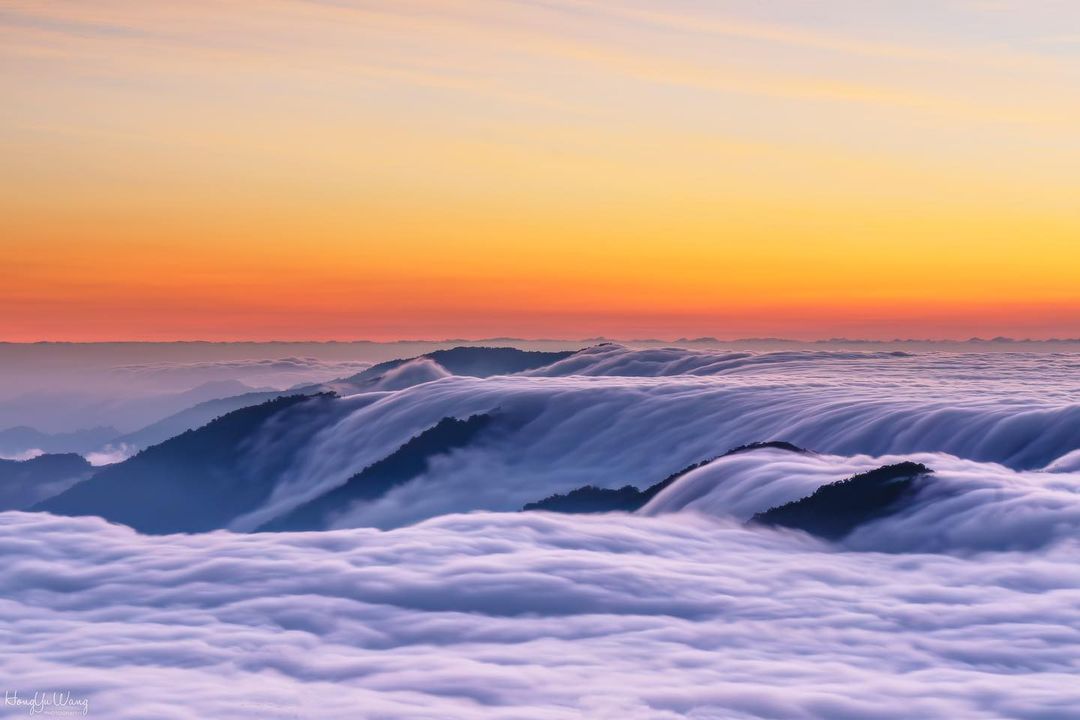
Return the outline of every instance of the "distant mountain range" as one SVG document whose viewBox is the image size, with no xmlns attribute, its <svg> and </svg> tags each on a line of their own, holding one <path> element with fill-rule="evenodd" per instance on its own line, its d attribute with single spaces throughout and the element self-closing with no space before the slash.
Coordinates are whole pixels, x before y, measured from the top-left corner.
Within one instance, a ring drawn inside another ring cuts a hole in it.
<svg viewBox="0 0 1080 720">
<path fill-rule="evenodd" d="M 842 539 L 861 525 L 907 508 L 930 468 L 910 462 L 892 464 L 827 485 L 839 472 L 798 473 L 797 466 L 833 464 L 832 453 L 902 456 L 909 453 L 1001 452 L 988 461 L 1010 461 L 1020 469 L 1034 468 L 1075 449 L 1075 412 L 1051 408 L 1001 430 L 986 443 L 973 427 L 996 428 L 997 416 L 976 407 L 942 420 L 932 392 L 921 406 L 859 394 L 859 385 L 843 384 L 853 363 L 877 362 L 901 379 L 923 378 L 943 362 L 935 357 L 930 370 L 912 360 L 879 353 L 772 353 L 765 374 L 750 373 L 763 357 L 746 353 L 716 354 L 677 350 L 633 350 L 608 344 L 579 351 L 536 352 L 505 348 L 454 348 L 379 364 L 342 380 L 283 393 L 251 393 L 205 402 L 126 437 L 129 443 L 150 445 L 125 461 L 94 470 L 75 455 L 51 475 L 28 463 L 10 463 L 6 505 L 67 515 L 95 515 L 152 534 L 228 529 L 259 531 L 321 530 L 351 524 L 408 523 L 441 514 L 479 509 L 572 513 L 669 512 L 661 506 L 682 496 L 702 507 L 695 482 L 714 495 L 715 512 L 723 516 L 737 494 L 750 524 L 799 529 L 829 540 Z M 812 361 L 827 395 L 802 382 L 794 396 L 774 380 L 786 362 L 800 367 Z M 780 440 L 739 445 L 715 457 L 710 452 L 755 437 L 786 437 L 825 452 L 821 456 Z M 711 383 L 687 372 L 699 370 L 732 376 Z M 537 370 L 524 379 L 475 380 Z M 1038 439 L 1028 454 L 1017 454 L 1029 435 Z M 865 456 L 845 473 L 870 468 Z M 408 390 L 388 390 L 390 376 Z M 917 434 L 902 432 L 911 425 L 930 429 Z M 758 462 L 781 471 L 763 475 Z M 764 481 L 774 482 L 774 490 L 758 493 Z M 741 471 L 743 486 L 727 482 Z M 1005 430 L 1020 439 L 1003 443 Z M 422 380 L 459 376 L 439 383 Z"/>
<path fill-rule="evenodd" d="M 33 450 L 39 450 L 44 453 L 72 453 L 85 454 L 102 448 L 120 435 L 119 431 L 112 427 L 97 427 L 64 433 L 45 433 L 27 426 L 18 426 L 0 430 L 0 455 L 14 455 Z"/>
<path fill-rule="evenodd" d="M 137 449 L 143 449 L 165 441 L 188 430 L 203 426 L 212 420 L 235 410 L 256 405 L 276 398 L 294 394 L 289 391 L 261 391 L 247 393 L 205 401 L 171 415 L 134 432 L 114 437 L 110 443 L 116 446 L 127 446 Z"/>
<path fill-rule="evenodd" d="M 301 386 L 283 391 L 265 390 L 253 391 L 241 383 L 226 381 L 205 384 L 194 390 L 173 397 L 199 399 L 210 393 L 235 393 L 199 401 L 133 432 L 123 433 L 111 427 L 99 427 L 67 433 L 49 434 L 24 426 L 0 430 L 0 455 L 15 456 L 34 449 L 49 453 L 78 453 L 83 455 L 108 449 L 140 450 L 165 441 L 187 430 L 197 428 L 228 412 L 292 394 L 310 395 L 326 391 L 348 393 L 372 388 L 389 373 L 411 363 L 427 359 L 452 375 L 479 377 L 516 373 L 540 367 L 572 355 L 574 351 L 528 351 L 507 347 L 456 347 L 407 358 L 391 360 L 377 364 L 355 375 L 331 382 Z M 422 381 L 429 378 L 417 377 L 412 381 Z"/>
<path fill-rule="evenodd" d="M 287 396 L 231 412 L 199 429 L 188 431 L 116 465 L 105 467 L 90 479 L 32 508 L 62 515 L 96 515 L 148 534 L 207 531 L 226 527 L 237 518 L 260 507 L 271 495 L 274 477 L 255 472 L 243 462 L 243 445 L 272 421 L 283 427 L 296 426 L 287 415 L 304 411 L 307 404 L 332 402 L 333 397 L 326 395 Z M 491 415 L 481 414 L 464 419 L 446 418 L 418 435 L 381 460 L 353 475 L 345 482 L 258 528 L 263 531 L 323 530 L 354 502 L 376 499 L 395 487 L 415 479 L 426 470 L 431 459 L 472 442 L 493 421 Z"/>
<path fill-rule="evenodd" d="M 39 502 L 64 491 L 81 481 L 88 479 L 95 470 L 84 458 L 76 454 L 47 454 L 23 461 L 0 460 L 0 510 L 19 510 L 28 508 Z"/>
<path fill-rule="evenodd" d="M 328 384 L 338 390 L 343 384 L 360 389 L 376 384 L 390 373 L 412 363 L 422 360 L 429 360 L 451 375 L 483 378 L 517 373 L 539 368 L 572 356 L 576 351 L 529 351 L 508 347 L 483 347 L 463 346 L 435 351 L 414 357 L 392 360 L 376 364 L 353 376 Z"/>
<path fill-rule="evenodd" d="M 256 509 L 271 496 L 276 478 L 260 472 L 247 460 L 246 447 L 272 420 L 280 427 L 301 428 L 304 423 L 290 421 L 289 414 L 302 412 L 309 403 L 332 403 L 334 396 L 326 387 L 363 387 L 410 363 L 425 359 L 454 374 L 478 377 L 507 374 L 540 367 L 573 354 L 568 352 L 531 352 L 508 348 L 480 348 L 462 347 L 384 363 L 344 380 L 291 392 L 251 393 L 204 402 L 113 442 L 149 447 L 121 463 L 104 467 L 89 480 L 39 504 L 35 509 L 65 515 L 96 515 L 131 526 L 143 533 L 200 532 L 224 527 L 237 518 Z M 463 419 L 448 417 L 413 438 L 385 458 L 360 471 L 342 485 L 263 525 L 262 530 L 323 529 L 353 502 L 373 499 L 423 473 L 430 459 L 468 443 L 491 423 L 491 415 L 479 414 Z M 273 466 L 262 457 L 261 467 Z"/>
<path fill-rule="evenodd" d="M 207 531 L 223 527 L 234 518 L 257 507 L 269 497 L 273 486 L 244 460 L 243 444 L 272 418 L 294 411 L 305 404 L 332 402 L 331 396 L 291 395 L 233 411 L 196 430 L 189 430 L 171 439 L 142 451 L 126 461 L 105 467 L 89 479 L 33 508 L 61 515 L 96 515 L 149 534 Z"/>
</svg>

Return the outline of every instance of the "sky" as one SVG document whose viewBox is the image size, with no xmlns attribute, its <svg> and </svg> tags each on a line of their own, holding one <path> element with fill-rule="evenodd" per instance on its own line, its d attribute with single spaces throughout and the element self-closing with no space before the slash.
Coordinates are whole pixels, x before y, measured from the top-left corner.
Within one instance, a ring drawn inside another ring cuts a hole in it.
<svg viewBox="0 0 1080 720">
<path fill-rule="evenodd" d="M 634 0 L 204 0 L 0 0 L 0 340 L 357 339 L 524 337 L 930 337 L 1080 337 L 1080 4 L 1067 0 L 638 1 Z"/>
</svg>

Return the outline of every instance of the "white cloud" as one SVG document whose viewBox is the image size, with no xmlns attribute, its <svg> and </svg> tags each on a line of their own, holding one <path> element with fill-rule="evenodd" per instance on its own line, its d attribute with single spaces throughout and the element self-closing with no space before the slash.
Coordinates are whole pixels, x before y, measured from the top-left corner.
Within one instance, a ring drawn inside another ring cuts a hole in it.
<svg viewBox="0 0 1080 720">
<path fill-rule="evenodd" d="M 384 373 L 375 384 L 373 389 L 382 390 L 399 390 L 451 376 L 447 370 L 431 359 L 422 357 L 409 361 Z"/>
<path fill-rule="evenodd" d="M 974 462 L 935 452 L 879 457 L 863 455 L 850 457 L 803 455 L 769 449 L 723 458 L 681 477 L 644 507 L 641 514 L 652 515 L 689 511 L 746 521 L 755 513 L 810 495 L 817 487 L 886 465 L 908 460 L 920 462 L 935 471 L 912 501 L 900 512 L 857 529 L 843 541 L 845 547 L 889 552 L 932 551 L 1025 550 L 1080 536 L 1080 473 L 1018 472 L 997 464 Z"/>
<path fill-rule="evenodd" d="M 360 394 L 328 406 L 326 415 L 310 417 L 315 430 L 279 469 L 277 489 L 267 507 L 235 524 L 235 529 L 249 529 L 344 480 L 382 458 L 442 418 L 496 412 L 500 419 L 477 443 L 437 460 L 426 475 L 378 500 L 348 510 L 340 520 L 341 525 L 391 527 L 451 512 L 517 509 L 531 501 L 586 485 L 647 487 L 679 469 L 748 442 L 782 439 L 822 453 L 878 457 L 933 452 L 1021 469 L 1038 469 L 1077 448 L 1080 406 L 1070 399 L 1071 356 L 904 355 L 846 352 L 725 353 L 670 349 L 635 351 L 611 346 L 596 348 L 532 374 L 483 379 L 446 377 L 397 391 Z M 1034 372 L 1040 379 L 1037 388 L 1030 383 Z"/>
<path fill-rule="evenodd" d="M 44 451 L 38 448 L 34 448 L 23 451 L 14 453 L 0 454 L 0 460 L 12 460 L 20 462 L 30 460 L 45 454 Z"/>
<path fill-rule="evenodd" d="M 609 346 L 532 377 L 448 378 L 422 364 L 407 369 L 400 385 L 320 404 L 247 441 L 240 451 L 280 482 L 262 520 L 385 456 L 443 417 L 495 411 L 498 420 L 473 445 L 437 459 L 424 476 L 344 515 L 342 524 L 410 527 L 287 534 L 209 534 L 145 537 L 96 519 L 0 512 L 0 690 L 67 691 L 90 700 L 90 716 L 113 720 L 324 717 L 663 720 L 994 718 L 1064 719 L 1080 715 L 1076 649 L 1080 642 L 1080 477 L 1075 468 L 1077 413 L 1069 356 L 899 356 L 857 353 L 726 354 L 663 350 L 635 353 Z M 799 533 L 742 525 L 752 513 L 807 494 L 818 486 L 899 459 L 922 461 L 937 472 L 914 506 L 830 544 Z M 637 515 L 564 516 L 542 513 L 454 512 L 506 509 L 584 484 L 649 486 L 674 470 L 743 443 L 780 438 L 820 451 L 812 456 L 762 450 L 724 458 L 683 476 Z"/>
<path fill-rule="evenodd" d="M 137 448 L 121 443 L 118 447 L 111 444 L 99 451 L 87 453 L 84 457 L 91 465 L 97 466 L 101 466 L 119 463 L 135 454 Z"/>
<path fill-rule="evenodd" d="M 324 533 L 145 537 L 99 521 L 5 512 L 0 517 L 0 548 L 6 567 L 0 578 L 0 608 L 5 618 L 0 674 L 9 690 L 65 688 L 90 698 L 90 716 L 114 718 L 320 717 L 467 718 L 1069 718 L 1080 708 L 1075 649 L 1080 641 L 1080 570 L 1075 539 L 1027 553 L 985 553 L 969 556 L 845 552 L 793 534 L 751 529 L 689 513 L 655 517 L 566 517 L 543 514 L 458 514 L 390 532 L 364 529 Z"/>
</svg>

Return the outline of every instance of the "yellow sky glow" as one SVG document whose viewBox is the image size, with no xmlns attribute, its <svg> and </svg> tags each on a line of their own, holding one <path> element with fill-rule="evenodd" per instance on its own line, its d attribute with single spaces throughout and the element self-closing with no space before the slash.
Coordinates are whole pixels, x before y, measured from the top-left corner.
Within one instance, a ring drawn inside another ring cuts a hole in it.
<svg viewBox="0 0 1080 720">
<path fill-rule="evenodd" d="M 841 0 L 764 3 L 381 0 L 146 3 L 133 0 L 0 0 L 0 307 L 0 339 L 386 339 L 406 337 L 755 335 L 896 337 L 1080 336 L 1080 46 L 1062 30 L 1080 24 L 1080 6 L 1071 3 L 956 0 L 886 4 Z"/>
</svg>

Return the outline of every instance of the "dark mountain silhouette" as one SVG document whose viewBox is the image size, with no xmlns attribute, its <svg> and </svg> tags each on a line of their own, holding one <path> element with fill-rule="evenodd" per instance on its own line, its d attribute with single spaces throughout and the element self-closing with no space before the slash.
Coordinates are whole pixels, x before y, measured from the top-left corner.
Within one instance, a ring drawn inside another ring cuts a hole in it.
<svg viewBox="0 0 1080 720">
<path fill-rule="evenodd" d="M 140 449 L 161 443 L 186 431 L 200 427 L 215 419 L 233 411 L 292 394 L 288 391 L 259 391 L 205 401 L 180 411 L 136 431 L 116 437 L 111 441 L 114 446 L 126 445 Z"/>
<path fill-rule="evenodd" d="M 354 502 L 376 499 L 396 486 L 404 484 L 426 472 L 431 459 L 467 445 L 492 422 L 492 415 L 478 414 L 463 420 L 448 417 L 411 439 L 390 455 L 349 478 L 344 484 L 297 507 L 286 514 L 261 526 L 258 530 L 272 532 L 326 529 L 334 515 L 343 512 Z"/>
<path fill-rule="evenodd" d="M 720 458 L 760 449 L 777 449 L 791 452 L 804 453 L 809 452 L 785 441 L 755 442 L 734 448 L 719 456 L 690 465 L 674 473 L 643 491 L 630 485 L 614 490 L 589 485 L 573 490 L 566 494 L 556 494 L 539 501 L 524 505 L 523 511 L 543 511 L 567 513 L 593 513 L 618 511 L 633 512 L 643 507 L 664 489 L 681 477 Z"/>
<path fill-rule="evenodd" d="M 445 350 L 439 350 L 412 358 L 397 359 L 379 363 L 345 380 L 354 384 L 364 384 L 376 381 L 386 373 L 404 364 L 420 358 L 431 359 L 452 374 L 465 376 L 480 377 L 517 373 L 545 366 L 573 355 L 575 351 L 525 351 L 510 347 L 483 347 L 463 346 Z"/>
<path fill-rule="evenodd" d="M 563 494 L 555 494 L 537 502 L 529 503 L 524 506 L 523 511 L 544 511 L 576 514 L 597 513 L 618 511 L 631 512 L 638 510 L 647 502 L 644 498 L 644 493 L 635 486 L 627 485 L 617 489 L 606 489 L 588 485 Z"/>
<path fill-rule="evenodd" d="M 86 450 L 99 449 L 107 443 L 120 447 L 125 445 L 139 449 L 160 443 L 185 431 L 200 427 L 215 418 L 241 408 L 259 404 L 268 400 L 294 394 L 316 394 L 326 389 L 332 389 L 340 384 L 360 387 L 373 384 L 388 372 L 418 358 L 430 358 L 452 374 L 480 377 L 513 373 L 540 367 L 572 355 L 573 351 L 548 352 L 524 351 L 509 347 L 463 347 L 435 351 L 416 357 L 385 361 L 343 380 L 300 387 L 291 390 L 250 392 L 207 400 L 173 414 L 136 431 L 122 435 L 114 430 L 111 436 Z M 36 444 L 27 447 L 42 447 Z"/>
<path fill-rule="evenodd" d="M 764 442 L 756 442 L 743 445 L 734 448 L 728 451 L 719 457 L 726 457 L 742 453 L 765 449 L 777 449 L 795 453 L 806 454 L 810 451 L 785 441 L 768 441 Z"/>
<path fill-rule="evenodd" d="M 16 454 L 36 449 L 48 454 L 87 453 L 99 449 L 120 435 L 120 431 L 112 427 L 102 426 L 61 433 L 45 433 L 31 427 L 18 426 L 0 430 L 0 453 L 9 454 Z"/>
<path fill-rule="evenodd" d="M 919 463 L 904 462 L 886 466 L 837 482 L 822 486 L 809 496 L 756 514 L 751 518 L 750 523 L 799 529 L 829 540 L 841 539 L 861 524 L 889 515 L 903 507 L 916 491 L 916 480 L 932 473 L 931 469 Z"/>
<path fill-rule="evenodd" d="M 333 397 L 328 394 L 312 396 L 298 395 L 285 396 L 226 414 L 195 430 L 189 430 L 167 441 L 149 448 L 121 463 L 105 467 L 91 478 L 32 508 L 62 515 L 96 515 L 150 534 L 207 531 L 223 527 L 239 515 L 254 509 L 270 495 L 272 484 L 261 470 L 274 461 L 274 437 L 300 431 L 311 424 L 294 420 L 294 415 L 301 418 L 306 410 L 316 410 Z M 253 460 L 244 455 L 257 432 L 269 427 L 269 421 L 290 414 L 273 426 L 274 434 L 266 449 Z M 279 447 L 294 447 L 294 443 L 280 442 Z"/>
<path fill-rule="evenodd" d="M 73 485 L 90 477 L 95 470 L 82 456 L 73 453 L 63 454 L 48 454 L 24 461 L 0 460 L 0 510 L 13 510 L 27 508 L 43 500 L 66 490 Z"/>
</svg>

